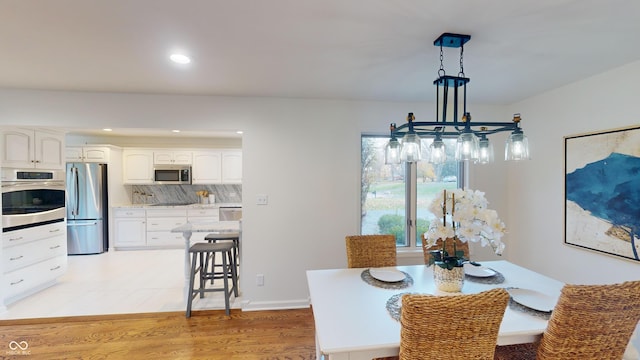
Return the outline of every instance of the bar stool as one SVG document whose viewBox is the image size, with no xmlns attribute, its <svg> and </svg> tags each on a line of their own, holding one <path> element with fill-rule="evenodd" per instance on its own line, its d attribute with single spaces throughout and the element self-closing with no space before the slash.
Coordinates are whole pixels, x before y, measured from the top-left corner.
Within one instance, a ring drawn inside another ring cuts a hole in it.
<svg viewBox="0 0 640 360">
<path fill-rule="evenodd" d="M 209 233 L 203 238 L 210 243 L 227 242 L 233 242 L 233 255 L 234 263 L 239 267 L 239 242 L 240 236 L 239 232 L 226 232 L 222 233 Z M 212 259 L 211 263 L 214 270 L 216 266 L 220 267 L 220 265 L 216 265 L 215 258 L 215 253 L 212 253 Z M 238 271 L 236 268 L 236 273 Z M 212 281 L 213 284 L 213 278 Z"/>
<path fill-rule="evenodd" d="M 220 243 L 196 243 L 189 248 L 189 253 L 192 253 L 190 280 L 190 292 L 187 303 L 186 317 L 191 317 L 191 308 L 193 300 L 198 294 L 203 298 L 205 292 L 224 292 L 226 315 L 230 315 L 230 297 L 232 292 L 236 298 L 238 295 L 238 289 L 237 270 L 233 254 L 233 243 L 229 242 L 222 242 Z M 220 272 L 215 272 L 213 266 L 210 272 L 208 268 L 208 261 L 211 254 L 221 253 L 222 263 Z M 205 284 L 209 279 L 213 280 L 215 278 L 223 280 L 223 288 L 206 288 Z M 199 272 L 199 288 L 195 289 L 195 277 Z M 230 289 L 228 281 L 230 277 L 232 281 L 232 285 Z"/>
</svg>

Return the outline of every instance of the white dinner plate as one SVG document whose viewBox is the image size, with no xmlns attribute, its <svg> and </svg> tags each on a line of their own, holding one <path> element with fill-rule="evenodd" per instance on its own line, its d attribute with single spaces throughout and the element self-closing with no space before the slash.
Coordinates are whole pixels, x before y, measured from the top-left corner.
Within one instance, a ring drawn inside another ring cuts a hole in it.
<svg viewBox="0 0 640 360">
<path fill-rule="evenodd" d="M 488 277 L 495 276 L 496 272 L 493 270 L 489 268 L 482 266 L 476 266 L 472 264 L 468 263 L 466 263 L 462 266 L 464 267 L 465 274 L 474 277 Z"/>
<path fill-rule="evenodd" d="M 514 301 L 522 305 L 535 310 L 546 312 L 551 312 L 555 306 L 557 300 L 547 295 L 534 290 L 518 288 L 511 288 L 507 290 Z"/>
<path fill-rule="evenodd" d="M 368 270 L 373 278 L 385 282 L 397 282 L 401 281 L 405 279 L 405 274 L 398 270 L 394 269 L 372 268 Z"/>
</svg>

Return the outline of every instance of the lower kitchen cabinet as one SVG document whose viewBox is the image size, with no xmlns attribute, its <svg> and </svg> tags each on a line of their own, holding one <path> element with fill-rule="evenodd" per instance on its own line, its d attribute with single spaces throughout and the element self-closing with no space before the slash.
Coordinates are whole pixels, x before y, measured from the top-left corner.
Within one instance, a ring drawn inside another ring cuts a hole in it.
<svg viewBox="0 0 640 360">
<path fill-rule="evenodd" d="M 67 267 L 67 255 L 66 222 L 61 222 L 3 233 L 2 238 L 1 266 L 2 272 L 0 288 L 2 289 L 0 298 L 3 304 L 7 304 L 36 292 L 55 283 L 56 278 L 64 274 Z"/>
<path fill-rule="evenodd" d="M 144 209 L 116 209 L 113 211 L 114 217 L 114 226 L 115 234 L 114 247 L 117 249 L 121 248 L 142 247 L 146 247 L 146 217 Z"/>
<path fill-rule="evenodd" d="M 186 223 L 187 219 L 187 211 L 182 209 L 147 209 L 146 213 L 147 217 L 147 222 L 146 243 L 148 247 L 159 247 L 184 248 L 184 239 L 181 233 L 172 233 L 171 230 Z"/>
</svg>

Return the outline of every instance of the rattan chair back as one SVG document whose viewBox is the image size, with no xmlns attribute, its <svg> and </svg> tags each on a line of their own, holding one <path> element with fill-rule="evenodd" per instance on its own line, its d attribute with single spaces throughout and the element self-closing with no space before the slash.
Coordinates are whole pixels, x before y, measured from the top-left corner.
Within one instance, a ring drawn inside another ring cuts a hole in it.
<svg viewBox="0 0 640 360">
<path fill-rule="evenodd" d="M 549 359 L 559 360 L 568 359 L 594 360 L 603 359 L 621 359 L 633 332 L 640 319 L 640 280 L 618 284 L 606 285 L 565 285 L 537 350 L 537 358 L 542 360 Z"/>
<path fill-rule="evenodd" d="M 401 316 L 401 334 L 399 360 L 416 360 L 420 359 L 443 360 L 493 359 L 500 325 L 509 300 L 509 294 L 503 288 L 498 288 L 479 293 L 466 295 L 440 296 L 410 294 L 404 295 L 402 299 Z"/>
<path fill-rule="evenodd" d="M 542 337 L 538 343 L 530 345 L 501 346 L 497 348 L 495 359 L 504 360 L 528 359 L 549 360 L 571 360 L 575 359 L 586 360 L 622 359 L 635 328 L 640 320 L 640 281 L 632 281 L 619 284 L 603 285 L 565 285 Z"/>
<path fill-rule="evenodd" d="M 396 249 L 396 240 L 394 235 L 353 235 L 345 237 L 348 266 L 350 268 L 380 267 L 397 266 Z"/>
<path fill-rule="evenodd" d="M 445 249 L 449 254 L 454 255 L 454 241 L 455 243 L 455 249 L 458 251 L 464 251 L 464 258 L 470 259 L 469 245 L 467 242 L 463 242 L 458 239 L 449 239 L 446 243 L 446 247 Z M 431 256 L 430 251 L 435 250 L 441 250 L 443 241 L 441 239 L 437 240 L 435 245 L 430 247 L 426 246 L 426 241 L 423 233 L 421 236 L 423 253 L 424 259 L 425 264 L 429 265 L 429 260 Z"/>
</svg>

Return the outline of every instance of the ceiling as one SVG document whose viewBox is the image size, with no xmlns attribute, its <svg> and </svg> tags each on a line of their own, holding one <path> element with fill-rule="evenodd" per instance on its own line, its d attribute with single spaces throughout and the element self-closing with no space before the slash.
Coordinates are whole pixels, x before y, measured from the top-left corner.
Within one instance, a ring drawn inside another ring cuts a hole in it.
<svg viewBox="0 0 640 360">
<path fill-rule="evenodd" d="M 432 83 L 439 67 L 439 50 L 432 41 L 445 31 L 472 35 L 464 49 L 464 71 L 470 79 L 468 98 L 471 103 L 509 104 L 548 90 L 640 59 L 640 46 L 636 46 L 640 25 L 640 1 L 634 0 L 313 0 L 55 0 L 0 0 L 0 88 L 14 88 L 148 93 L 340 99 L 383 101 L 430 101 L 435 97 Z M 458 49 L 445 49 L 445 68 L 450 75 L 458 74 Z M 178 65 L 168 61 L 169 53 L 180 50 L 192 57 L 190 65 Z"/>
</svg>

